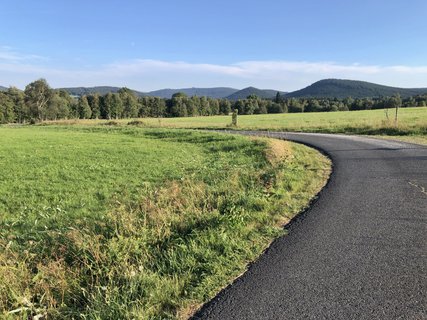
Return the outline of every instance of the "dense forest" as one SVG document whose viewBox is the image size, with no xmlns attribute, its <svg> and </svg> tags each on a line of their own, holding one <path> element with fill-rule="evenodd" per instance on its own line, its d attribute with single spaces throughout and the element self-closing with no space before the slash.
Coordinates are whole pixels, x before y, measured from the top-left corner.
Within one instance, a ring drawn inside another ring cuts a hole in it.
<svg viewBox="0 0 427 320">
<path fill-rule="evenodd" d="M 408 98 L 412 96 L 427 94 L 427 88 L 403 88 L 386 86 L 368 82 L 352 80 L 334 79 L 325 79 L 316 82 L 302 89 L 288 93 L 286 96 L 290 98 L 317 98 L 321 97 L 328 98 L 339 98 L 343 99 L 349 96 L 356 98 L 375 97 L 375 98 L 391 96 L 397 94 L 404 98 Z"/>
<path fill-rule="evenodd" d="M 43 78 L 28 84 L 24 91 L 12 87 L 0 92 L 0 123 L 33 123 L 48 120 L 68 119 L 72 118 L 89 119 L 111 119 L 145 117 L 179 117 L 225 115 L 229 114 L 232 110 L 237 109 L 239 114 L 251 114 L 309 112 L 338 111 L 392 108 L 399 106 L 405 107 L 426 106 L 427 102 L 427 95 L 418 95 L 401 99 L 398 93 L 390 97 L 372 98 L 354 98 L 348 97 L 343 99 L 333 98 L 286 98 L 277 93 L 275 99 L 263 99 L 253 94 L 235 101 L 194 96 L 190 97 L 183 93 L 176 93 L 169 99 L 145 96 L 139 98 L 131 89 L 123 88 L 114 93 L 84 95 L 79 97 L 74 97 L 64 90 L 53 90 Z"/>
</svg>

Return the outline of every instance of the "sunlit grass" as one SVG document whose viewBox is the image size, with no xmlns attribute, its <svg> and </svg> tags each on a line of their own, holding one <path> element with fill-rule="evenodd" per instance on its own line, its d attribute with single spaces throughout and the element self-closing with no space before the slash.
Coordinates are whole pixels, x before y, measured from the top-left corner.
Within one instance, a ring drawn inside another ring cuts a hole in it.
<svg viewBox="0 0 427 320">
<path fill-rule="evenodd" d="M 273 238 L 283 233 L 281 225 L 299 212 L 320 189 L 329 173 L 330 162 L 315 151 L 304 146 L 269 140 L 181 130 L 102 126 L 42 127 L 0 127 L 0 134 L 0 257 L 0 313 L 4 319 L 26 319 L 32 316 L 42 316 L 52 319 L 123 319 L 184 318 L 245 269 L 246 264 L 257 257 Z"/>
<path fill-rule="evenodd" d="M 419 107 L 415 108 L 400 108 L 397 126 L 394 121 L 394 110 L 390 110 L 390 119 L 387 119 L 384 110 L 371 110 L 340 112 L 297 113 L 277 114 L 251 115 L 238 115 L 238 129 L 243 129 L 310 132 L 339 133 L 362 134 L 393 135 L 423 135 L 427 134 L 427 107 Z M 139 119 L 144 125 L 152 127 L 183 128 L 228 128 L 231 123 L 231 116 L 213 116 L 207 117 L 165 118 L 158 119 L 150 118 Z M 104 120 L 69 120 L 67 121 L 61 121 L 56 123 L 87 125 L 100 124 L 108 122 Z M 130 121 L 124 119 L 116 121 L 118 125 L 126 125 Z"/>
</svg>

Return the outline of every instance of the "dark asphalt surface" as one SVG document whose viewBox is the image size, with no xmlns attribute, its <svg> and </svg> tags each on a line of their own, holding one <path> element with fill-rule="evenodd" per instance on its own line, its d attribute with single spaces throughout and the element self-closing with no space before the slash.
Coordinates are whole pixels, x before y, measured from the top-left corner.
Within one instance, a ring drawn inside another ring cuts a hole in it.
<svg viewBox="0 0 427 320">
<path fill-rule="evenodd" d="M 427 147 L 404 143 L 341 135 L 272 133 L 269 135 L 311 145 L 326 152 L 332 160 L 334 167 L 331 179 L 311 208 L 296 219 L 288 226 L 289 234 L 274 241 L 270 248 L 252 265 L 246 273 L 222 291 L 195 315 L 195 319 L 427 319 Z"/>
</svg>

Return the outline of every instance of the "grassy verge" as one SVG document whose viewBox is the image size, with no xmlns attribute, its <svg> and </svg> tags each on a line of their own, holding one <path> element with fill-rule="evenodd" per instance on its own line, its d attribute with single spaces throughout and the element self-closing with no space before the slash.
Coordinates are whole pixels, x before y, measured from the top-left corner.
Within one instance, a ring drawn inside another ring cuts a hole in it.
<svg viewBox="0 0 427 320">
<path fill-rule="evenodd" d="M 395 140 L 399 141 L 406 142 L 423 145 L 427 145 L 427 135 L 416 135 L 398 136 L 394 136 L 378 135 L 373 136 L 376 138 L 391 140 Z"/>
<path fill-rule="evenodd" d="M 304 208 L 325 182 L 330 170 L 329 160 L 308 147 L 281 141 L 178 130 L 99 127 L 2 127 L 0 131 L 0 181 L 0 268 L 0 314 L 6 319 L 41 317 L 52 319 L 122 319 L 185 318 L 201 304 L 214 296 L 217 291 L 242 272 L 248 262 L 253 260 L 267 247 L 271 240 L 284 232 L 280 226 Z"/>
</svg>

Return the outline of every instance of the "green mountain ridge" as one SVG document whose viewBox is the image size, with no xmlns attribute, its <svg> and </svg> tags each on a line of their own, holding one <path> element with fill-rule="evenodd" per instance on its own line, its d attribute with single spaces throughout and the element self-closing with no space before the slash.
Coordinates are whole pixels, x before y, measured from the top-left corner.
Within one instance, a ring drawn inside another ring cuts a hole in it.
<svg viewBox="0 0 427 320">
<path fill-rule="evenodd" d="M 358 98 L 370 98 L 390 96 L 399 93 L 404 98 L 427 93 L 427 88 L 403 88 L 387 86 L 377 84 L 363 81 L 336 79 L 325 79 L 316 82 L 305 88 L 289 93 L 284 97 L 291 98 L 338 98 L 342 99 L 347 97 Z"/>
<path fill-rule="evenodd" d="M 135 90 L 131 90 L 138 96 L 153 96 L 163 98 L 171 98 L 173 94 L 180 92 L 184 93 L 189 96 L 205 96 L 213 98 L 225 98 L 233 93 L 238 91 L 238 89 L 231 88 L 225 87 L 201 88 L 196 88 L 192 88 L 170 89 L 164 89 L 147 92 L 143 92 Z M 59 88 L 59 90 L 65 90 L 70 94 L 75 96 L 79 96 L 97 93 L 103 95 L 110 92 L 114 93 L 118 92 L 121 88 L 120 87 L 106 86 L 98 86 L 94 87 L 81 87 Z"/>
<path fill-rule="evenodd" d="M 248 87 L 240 90 L 227 87 L 199 88 L 164 89 L 147 92 L 132 90 L 137 96 L 154 96 L 162 98 L 170 98 L 174 93 L 182 92 L 190 96 L 204 96 L 212 98 L 227 99 L 233 101 L 246 98 L 250 95 L 256 95 L 261 98 L 266 99 L 274 99 L 278 91 L 283 98 L 335 98 L 342 99 L 347 97 L 358 98 L 365 98 L 388 97 L 398 93 L 404 98 L 418 95 L 427 94 L 427 88 L 403 88 L 387 86 L 363 81 L 336 79 L 325 79 L 316 82 L 302 89 L 288 93 L 281 91 L 269 89 L 260 89 L 253 87 Z M 97 93 L 104 95 L 109 92 L 113 93 L 117 92 L 122 88 L 111 86 L 97 86 L 93 87 L 77 87 L 59 88 L 56 90 L 64 90 L 74 96 L 79 96 Z M 8 90 L 8 87 L 0 86 L 0 91 Z"/>
<path fill-rule="evenodd" d="M 261 98 L 266 99 L 273 99 L 276 95 L 278 91 L 281 95 L 285 95 L 286 93 L 281 91 L 268 89 L 260 89 L 253 87 L 248 87 L 234 93 L 227 97 L 225 97 L 229 100 L 233 100 L 233 101 L 241 99 L 245 99 L 250 95 L 255 95 Z"/>
<path fill-rule="evenodd" d="M 93 87 L 77 87 L 59 88 L 56 90 L 63 90 L 67 92 L 71 95 L 78 96 L 80 96 L 97 93 L 101 95 L 104 95 L 108 93 L 114 93 L 118 92 L 121 88 L 120 87 L 106 86 L 97 86 Z M 139 91 L 133 90 L 132 91 L 138 96 L 142 96 L 147 95 L 144 93 Z"/>
<path fill-rule="evenodd" d="M 274 98 L 278 92 L 277 90 L 265 89 L 264 90 L 252 87 L 245 88 L 240 90 L 234 88 L 226 87 L 200 88 L 192 87 L 194 88 L 167 89 L 163 89 L 147 92 L 143 92 L 132 90 L 137 96 L 152 96 L 170 99 L 173 94 L 181 92 L 189 96 L 203 96 L 220 99 L 222 98 L 232 100 L 244 99 L 251 94 L 255 94 L 261 98 L 268 99 Z M 115 93 L 119 91 L 120 87 L 106 86 L 98 86 L 94 87 L 80 87 L 60 88 L 57 90 L 66 90 L 70 95 L 79 96 L 97 93 L 103 95 L 110 92 Z M 278 91 L 284 96 L 285 92 Z"/>
<path fill-rule="evenodd" d="M 164 89 L 153 91 L 147 92 L 146 95 L 159 97 L 162 98 L 171 98 L 173 94 L 180 92 L 184 93 L 189 96 L 204 96 L 212 98 L 225 98 L 240 90 L 236 89 L 227 87 L 199 88 L 194 88 L 170 89 Z"/>
</svg>

